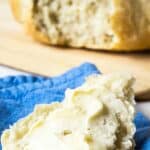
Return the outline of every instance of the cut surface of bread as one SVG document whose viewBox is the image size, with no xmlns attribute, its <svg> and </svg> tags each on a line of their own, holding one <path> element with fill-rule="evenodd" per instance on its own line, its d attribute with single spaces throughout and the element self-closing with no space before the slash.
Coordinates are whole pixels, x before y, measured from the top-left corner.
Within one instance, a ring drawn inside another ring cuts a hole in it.
<svg viewBox="0 0 150 150">
<path fill-rule="evenodd" d="M 122 0 L 75 0 L 77 1 L 69 0 L 25 0 L 10 0 L 15 15 L 18 19 L 22 21 L 26 29 L 32 36 L 40 41 L 48 44 L 69 46 L 76 47 L 82 47 L 94 49 L 98 49 L 126 51 L 149 49 L 150 47 L 150 5 L 149 0 L 124 1 Z"/>
<path fill-rule="evenodd" d="M 135 132 L 135 127 L 133 123 L 133 119 L 135 113 L 134 104 L 135 106 L 133 88 L 132 90 L 133 79 L 130 75 L 118 74 L 112 74 L 110 75 L 94 75 L 90 76 L 87 80 L 82 86 L 72 90 L 70 89 L 66 90 L 66 95 L 64 101 L 60 102 L 56 102 L 51 104 L 45 104 L 37 105 L 34 111 L 28 116 L 20 120 L 4 132 L 3 133 L 1 141 L 3 150 L 48 150 L 112 150 L 134 150 L 134 143 L 133 136 Z"/>
</svg>

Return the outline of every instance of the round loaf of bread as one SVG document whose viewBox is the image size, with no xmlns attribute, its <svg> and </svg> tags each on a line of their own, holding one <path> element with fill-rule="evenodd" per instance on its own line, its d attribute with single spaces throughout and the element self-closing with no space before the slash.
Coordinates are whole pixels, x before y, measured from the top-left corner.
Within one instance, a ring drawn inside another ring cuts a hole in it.
<svg viewBox="0 0 150 150">
<path fill-rule="evenodd" d="M 22 22 L 25 28 L 32 37 L 38 40 L 47 44 L 54 45 L 58 45 L 74 47 L 81 47 L 100 50 L 125 51 L 130 51 L 150 49 L 150 5 L 149 0 L 135 0 L 137 1 L 114 0 L 62 0 L 10 0 L 10 3 L 15 16 L 20 22 Z"/>
</svg>

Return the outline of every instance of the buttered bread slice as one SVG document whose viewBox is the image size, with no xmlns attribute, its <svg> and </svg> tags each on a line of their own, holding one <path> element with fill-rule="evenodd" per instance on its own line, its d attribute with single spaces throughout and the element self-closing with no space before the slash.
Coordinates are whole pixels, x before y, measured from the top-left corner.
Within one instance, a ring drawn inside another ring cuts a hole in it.
<svg viewBox="0 0 150 150">
<path fill-rule="evenodd" d="M 13 10 L 14 14 L 19 21 L 23 22 L 24 25 L 29 34 L 36 39 L 42 42 L 53 45 L 62 45 L 74 47 L 82 47 L 100 50 L 101 49 L 105 50 L 122 51 L 130 51 L 137 50 L 150 49 L 150 4 L 149 0 L 85 0 L 10 0 Z"/>
<path fill-rule="evenodd" d="M 20 120 L 8 129 L 4 131 L 1 140 L 3 150 L 134 150 L 134 143 L 133 136 L 135 132 L 135 127 L 133 121 L 135 111 L 134 106 L 134 95 L 132 87 L 134 79 L 130 75 L 114 74 L 109 75 L 94 75 L 88 78 L 86 82 L 80 87 L 73 90 L 67 90 L 65 98 L 63 102 L 59 103 L 45 104 L 41 105 L 37 105 L 32 113 L 28 116 Z"/>
</svg>

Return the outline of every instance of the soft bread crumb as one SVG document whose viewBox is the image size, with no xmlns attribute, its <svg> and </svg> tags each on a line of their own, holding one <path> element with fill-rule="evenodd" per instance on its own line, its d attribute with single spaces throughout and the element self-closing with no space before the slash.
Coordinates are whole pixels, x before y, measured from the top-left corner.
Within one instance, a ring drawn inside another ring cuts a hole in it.
<svg viewBox="0 0 150 150">
<path fill-rule="evenodd" d="M 5 130 L 1 138 L 3 150 L 11 150 L 9 149 L 18 150 L 40 150 L 42 149 L 47 150 L 51 149 L 56 150 L 100 150 L 134 150 L 134 143 L 133 136 L 135 132 L 135 127 L 132 121 L 134 117 L 135 112 L 134 105 L 135 105 L 133 89 L 132 88 L 134 80 L 130 75 L 118 74 L 113 74 L 109 75 L 94 75 L 88 78 L 86 82 L 80 87 L 73 90 L 67 90 L 65 98 L 63 102 L 50 104 L 38 105 L 35 108 L 34 112 L 25 118 L 21 119 L 16 123 L 9 129 Z"/>
</svg>

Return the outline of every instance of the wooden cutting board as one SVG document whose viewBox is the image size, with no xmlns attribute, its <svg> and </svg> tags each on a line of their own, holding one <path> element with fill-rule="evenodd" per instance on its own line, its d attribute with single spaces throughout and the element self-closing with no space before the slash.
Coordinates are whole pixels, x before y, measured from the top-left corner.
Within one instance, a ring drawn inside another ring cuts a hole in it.
<svg viewBox="0 0 150 150">
<path fill-rule="evenodd" d="M 65 48 L 45 46 L 34 41 L 29 37 L 25 34 L 21 26 L 17 23 L 15 21 L 11 14 L 9 7 L 6 1 L 0 4 L 0 11 L 1 9 L 0 18 L 0 63 L 11 67 L 42 75 L 49 76 L 57 75 L 64 72 L 72 67 L 76 66 L 84 62 L 90 62 L 96 64 L 99 69 L 104 73 L 109 73 L 119 71 L 130 72 L 136 77 L 137 81 L 135 86 L 136 96 L 137 100 L 150 100 L 150 52 L 134 53 L 116 53 L 100 51 L 94 51 L 82 49 Z"/>
</svg>

